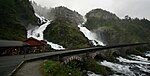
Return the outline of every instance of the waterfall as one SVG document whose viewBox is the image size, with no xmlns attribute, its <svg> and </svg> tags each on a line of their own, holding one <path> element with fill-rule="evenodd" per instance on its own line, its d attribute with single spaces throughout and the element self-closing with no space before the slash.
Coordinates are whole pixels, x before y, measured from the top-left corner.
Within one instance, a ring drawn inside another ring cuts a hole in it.
<svg viewBox="0 0 150 76">
<path fill-rule="evenodd" d="M 101 46 L 105 46 L 105 45 L 102 41 L 98 40 L 98 39 L 95 33 L 92 32 L 85 27 L 83 26 L 86 22 L 87 20 L 84 16 L 84 22 L 83 23 L 78 25 L 78 26 L 80 29 L 80 30 L 85 36 L 86 37 L 90 40 L 91 40 L 94 46 L 101 45 Z"/>
<path fill-rule="evenodd" d="M 43 33 L 45 29 L 46 29 L 49 24 L 50 26 L 50 24 L 52 20 L 44 19 L 46 18 L 42 17 L 35 13 L 36 16 L 40 19 L 39 23 L 43 25 L 39 26 L 38 26 L 31 29 L 27 31 L 27 38 L 33 37 L 34 38 L 38 40 L 43 40 L 47 41 L 47 45 L 48 43 L 53 49 L 58 50 L 62 50 L 66 48 L 63 48 L 63 46 L 56 44 L 55 44 L 44 39 L 44 37 Z"/>
<path fill-rule="evenodd" d="M 130 69 L 129 70 L 130 66 L 124 65 L 119 64 L 106 61 L 101 62 L 101 65 L 106 66 L 117 72 L 121 73 L 128 76 L 136 76 Z"/>
<path fill-rule="evenodd" d="M 129 59 L 123 58 L 124 57 L 119 57 L 115 58 L 120 62 L 113 63 L 115 62 L 109 62 L 105 60 L 101 62 L 98 62 L 99 65 L 102 65 L 110 68 L 114 71 L 114 75 L 111 76 L 118 76 L 118 74 L 122 76 L 122 75 L 125 76 L 123 75 L 128 76 L 148 76 L 150 73 L 150 61 L 146 58 L 139 56 L 134 55 L 130 55 L 129 57 L 128 55 Z"/>
</svg>

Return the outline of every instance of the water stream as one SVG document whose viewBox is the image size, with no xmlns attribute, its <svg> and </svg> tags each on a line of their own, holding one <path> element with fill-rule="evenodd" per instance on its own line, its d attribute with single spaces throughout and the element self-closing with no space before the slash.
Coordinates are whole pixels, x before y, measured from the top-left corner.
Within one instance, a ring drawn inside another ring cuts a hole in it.
<svg viewBox="0 0 150 76">
<path fill-rule="evenodd" d="M 150 76 L 150 60 L 149 62 L 148 58 L 146 58 L 139 56 L 134 55 L 130 55 L 129 57 L 130 59 L 125 58 L 121 57 L 115 58 L 120 61 L 116 63 L 115 63 L 104 60 L 103 62 L 97 62 L 101 65 L 106 66 L 110 68 L 114 71 L 114 74 L 111 76 Z"/>
<path fill-rule="evenodd" d="M 85 36 L 86 37 L 90 40 L 91 40 L 94 46 L 101 45 L 101 46 L 105 46 L 105 45 L 102 41 L 98 40 L 98 39 L 95 33 L 92 32 L 85 27 L 83 26 L 86 22 L 87 20 L 84 16 L 84 22 L 83 23 L 78 25 L 78 26 L 80 29 L 80 30 Z"/>
<path fill-rule="evenodd" d="M 47 45 L 48 43 L 53 49 L 57 50 L 61 50 L 66 49 L 62 46 L 57 44 L 55 44 L 44 39 L 44 37 L 43 33 L 45 29 L 46 29 L 49 24 L 50 26 L 50 24 L 52 20 L 44 19 L 46 18 L 42 17 L 35 13 L 36 16 L 40 19 L 39 23 L 42 25 L 38 27 L 38 26 L 31 29 L 27 31 L 27 38 L 33 37 L 34 38 L 38 40 L 43 40 L 47 41 Z"/>
</svg>

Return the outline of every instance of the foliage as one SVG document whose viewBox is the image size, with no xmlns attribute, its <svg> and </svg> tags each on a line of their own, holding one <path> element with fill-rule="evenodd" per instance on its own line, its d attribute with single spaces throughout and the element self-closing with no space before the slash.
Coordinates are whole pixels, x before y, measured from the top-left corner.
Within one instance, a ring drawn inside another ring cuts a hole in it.
<svg viewBox="0 0 150 76">
<path fill-rule="evenodd" d="M 26 39 L 26 29 L 28 26 L 29 25 L 36 25 L 37 23 L 37 19 L 35 15 L 34 16 L 34 12 L 32 6 L 31 6 L 29 1 L 27 0 L 0 0 L 0 19 L 1 17 L 0 22 L 0 39 L 15 40 L 22 40 Z"/>
<path fill-rule="evenodd" d="M 108 68 L 104 66 L 100 65 L 93 59 L 90 58 L 86 59 L 85 57 L 84 61 L 84 65 L 86 69 L 86 70 L 91 71 L 97 74 L 101 74 L 105 76 L 111 75 L 109 74 L 112 72 L 111 69 Z"/>
<path fill-rule="evenodd" d="M 88 13 L 87 12 L 86 18 L 87 16 L 87 21 L 84 26 L 86 26 L 86 27 L 94 32 L 96 31 L 97 34 L 102 36 L 104 36 L 100 38 L 104 41 L 105 44 L 111 45 L 112 43 L 119 44 L 129 43 L 146 42 L 150 42 L 150 32 L 149 34 L 150 30 L 149 31 L 150 27 L 150 21 L 146 19 L 140 19 L 136 18 L 134 19 L 128 16 L 125 17 L 125 19 L 119 19 L 118 17 L 111 13 L 107 11 L 101 10 L 96 10 L 98 9 L 94 10 L 93 10 Z"/>
<path fill-rule="evenodd" d="M 87 47 L 89 46 L 88 41 L 88 39 L 84 37 L 84 35 L 80 32 L 78 27 L 75 25 L 74 25 L 68 20 L 64 18 L 59 18 L 55 20 L 51 22 L 51 23 L 46 29 L 44 32 L 44 38 L 51 42 L 59 44 L 63 46 L 68 49 L 73 49 Z"/>
<path fill-rule="evenodd" d="M 82 15 L 81 16 L 78 12 L 74 11 L 71 10 L 66 7 L 62 6 L 58 7 L 56 7 L 52 9 L 51 10 L 48 14 L 49 16 L 48 15 L 49 18 L 47 19 L 54 20 L 58 18 L 64 18 L 69 20 L 72 24 L 77 25 L 83 22 L 84 21 Z"/>
<path fill-rule="evenodd" d="M 68 65 L 62 64 L 60 62 L 56 61 L 49 60 L 45 62 L 44 63 L 43 67 L 45 75 L 46 76 L 81 76 L 81 73 L 79 69 L 77 68 L 72 67 Z"/>
<path fill-rule="evenodd" d="M 26 39 L 26 30 L 23 26 L 15 24 L 16 25 L 8 26 L 3 26 L 3 24 L 0 28 L 0 40 L 21 40 L 22 41 Z M 16 29 L 18 30 L 15 30 Z"/>
<path fill-rule="evenodd" d="M 86 59 L 88 58 L 84 58 L 83 62 L 77 60 L 73 60 L 69 62 L 66 64 L 62 64 L 58 61 L 53 61 L 51 60 L 45 61 L 43 65 L 42 66 L 44 73 L 45 76 L 71 76 L 69 75 L 74 76 L 80 76 L 82 75 L 82 71 L 84 70 L 91 71 L 97 74 L 100 74 L 106 76 L 110 75 L 112 72 L 110 68 L 100 65 L 93 59 L 90 58 Z"/>
</svg>

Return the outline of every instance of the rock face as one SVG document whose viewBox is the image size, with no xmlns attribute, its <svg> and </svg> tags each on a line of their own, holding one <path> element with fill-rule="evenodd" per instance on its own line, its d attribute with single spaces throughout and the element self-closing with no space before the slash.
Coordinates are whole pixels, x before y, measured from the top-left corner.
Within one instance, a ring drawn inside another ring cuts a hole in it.
<svg viewBox="0 0 150 76">
<path fill-rule="evenodd" d="M 77 25 L 83 22 L 84 21 L 82 15 L 81 16 L 78 12 L 74 11 L 71 10 L 65 7 L 61 6 L 59 7 L 54 8 L 49 12 L 48 16 L 49 14 L 49 19 L 51 20 L 55 20 L 57 18 L 64 18 L 70 20 L 70 22 L 75 23 L 73 24 Z"/>
<path fill-rule="evenodd" d="M 52 9 L 50 13 L 49 14 L 49 19 L 52 20 L 53 20 L 49 26 L 48 26 L 44 32 L 44 38 L 51 42 L 56 43 L 63 46 L 64 48 L 69 49 L 74 49 L 88 47 L 90 46 L 88 39 L 86 38 L 82 32 L 81 33 L 78 27 L 78 23 L 79 24 L 83 22 L 83 19 L 81 15 L 76 12 L 69 9 L 65 7 L 57 7 L 53 9 Z"/>
<path fill-rule="evenodd" d="M 48 19 L 49 18 L 48 15 L 49 11 L 53 8 L 42 7 L 42 6 L 37 4 L 37 3 L 33 1 L 31 2 L 35 12 L 39 15 L 44 17 Z"/>
<path fill-rule="evenodd" d="M 120 44 L 127 43 L 145 42 L 150 42 L 150 34 L 147 32 L 150 32 L 150 28 L 149 24 L 150 26 L 150 21 L 146 19 L 140 19 L 136 18 L 134 19 L 127 16 L 126 15 L 125 19 L 119 19 L 116 15 L 104 10 L 100 9 L 97 9 L 93 10 L 86 14 L 87 20 L 87 21 L 84 26 L 86 27 L 97 34 L 101 40 L 103 40 L 104 43 L 108 45 Z"/>
<path fill-rule="evenodd" d="M 79 30 L 79 28 L 70 21 L 68 19 L 62 18 L 58 18 L 54 20 L 53 20 L 49 26 L 48 26 L 44 32 L 44 38 L 48 40 L 49 41 L 54 42 L 52 43 L 56 43 L 60 45 L 61 45 L 67 49 L 74 49 L 88 47 L 90 46 L 88 42 L 88 39 L 84 37 L 84 36 Z"/>
<path fill-rule="evenodd" d="M 0 22 L 0 27 L 1 25 L 0 30 L 1 30 L 0 33 L 0 39 L 15 40 L 24 40 L 26 37 L 26 29 L 30 27 L 28 26 L 36 26 L 37 24 L 38 18 L 34 15 L 34 11 L 31 5 L 30 4 L 29 0 L 1 0 L 0 3 L 0 19 L 1 17 Z"/>
<path fill-rule="evenodd" d="M 89 18 L 96 18 L 106 20 L 118 20 L 119 18 L 114 14 L 102 9 L 95 9 L 91 11 L 86 14 L 86 17 Z"/>
</svg>

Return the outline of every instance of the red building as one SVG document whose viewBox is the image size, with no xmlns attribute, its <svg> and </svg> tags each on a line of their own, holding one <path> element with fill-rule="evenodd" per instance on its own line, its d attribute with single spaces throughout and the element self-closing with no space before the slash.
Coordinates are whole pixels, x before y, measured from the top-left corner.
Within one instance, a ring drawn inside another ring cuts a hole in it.
<svg viewBox="0 0 150 76">
<path fill-rule="evenodd" d="M 48 50 L 47 42 L 42 40 L 41 41 L 31 37 L 32 38 L 29 38 L 23 42 L 26 43 L 28 45 L 27 52 L 28 53 L 36 53 L 43 52 Z"/>
<path fill-rule="evenodd" d="M 0 40 L 0 56 L 9 55 L 15 55 L 24 54 L 24 48 L 27 46 L 24 42 L 20 41 L 16 41 L 4 40 Z"/>
</svg>

